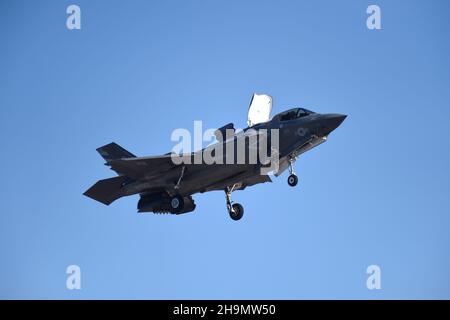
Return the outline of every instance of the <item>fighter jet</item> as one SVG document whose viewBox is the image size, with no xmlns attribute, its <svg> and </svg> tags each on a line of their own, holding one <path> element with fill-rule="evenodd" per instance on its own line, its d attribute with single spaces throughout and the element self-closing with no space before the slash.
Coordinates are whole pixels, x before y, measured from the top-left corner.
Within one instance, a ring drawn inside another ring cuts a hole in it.
<svg viewBox="0 0 450 320">
<path fill-rule="evenodd" d="M 304 108 L 296 107 L 280 113 L 271 118 L 272 100 L 271 96 L 254 94 L 248 110 L 248 127 L 237 132 L 232 122 L 216 130 L 216 142 L 196 152 L 178 154 L 171 152 L 160 156 L 138 157 L 113 142 L 97 149 L 110 168 L 117 173 L 117 176 L 98 181 L 83 194 L 108 206 L 121 197 L 139 194 L 140 198 L 137 207 L 138 212 L 182 214 L 195 210 L 196 206 L 192 197 L 194 194 L 217 190 L 225 192 L 227 209 L 232 220 L 240 220 L 245 212 L 242 205 L 231 200 L 232 192 L 257 184 L 271 182 L 270 176 L 278 176 L 289 168 L 288 185 L 292 187 L 297 186 L 298 178 L 293 169 L 293 164 L 301 154 L 325 142 L 329 134 L 343 122 L 347 115 L 340 114 L 320 114 Z M 266 151 L 267 157 L 261 157 L 259 152 L 256 158 L 250 159 L 251 152 L 262 149 Z M 205 161 L 206 155 L 215 156 L 213 163 Z M 237 149 L 244 150 L 245 156 L 240 158 Z M 266 138 L 266 143 L 260 143 L 262 137 Z M 275 135 L 278 140 L 273 144 Z"/>
</svg>

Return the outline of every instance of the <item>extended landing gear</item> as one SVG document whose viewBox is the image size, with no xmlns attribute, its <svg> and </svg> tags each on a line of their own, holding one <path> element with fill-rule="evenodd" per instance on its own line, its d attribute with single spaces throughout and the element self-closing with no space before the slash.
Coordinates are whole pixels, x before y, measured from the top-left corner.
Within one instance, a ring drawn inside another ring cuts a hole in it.
<svg viewBox="0 0 450 320">
<path fill-rule="evenodd" d="M 244 213 L 244 209 L 242 205 L 238 203 L 234 203 L 233 205 L 232 203 L 232 210 L 229 210 L 229 214 L 231 218 L 232 219 L 236 221 L 241 219 L 242 218 Z"/>
<path fill-rule="evenodd" d="M 232 188 L 226 187 L 225 191 L 227 206 L 228 211 L 231 218 L 232 219 L 236 221 L 241 219 L 242 218 L 244 213 L 244 209 L 242 205 L 238 203 L 232 203 L 231 198 L 231 194 L 234 188 L 234 185 Z"/>
<path fill-rule="evenodd" d="M 294 160 L 292 158 L 290 159 L 289 160 L 289 170 L 290 174 L 287 181 L 289 186 L 293 187 L 297 185 L 298 183 L 298 178 L 293 169 L 292 163 L 293 165 Z"/>
<path fill-rule="evenodd" d="M 291 174 L 290 176 L 289 174 L 288 181 L 287 179 L 289 186 L 293 187 L 297 185 L 298 183 L 298 178 L 295 174 Z"/>
<path fill-rule="evenodd" d="M 184 202 L 183 197 L 180 196 L 180 195 L 176 195 L 170 199 L 170 211 L 173 215 L 182 211 L 184 206 Z"/>
</svg>

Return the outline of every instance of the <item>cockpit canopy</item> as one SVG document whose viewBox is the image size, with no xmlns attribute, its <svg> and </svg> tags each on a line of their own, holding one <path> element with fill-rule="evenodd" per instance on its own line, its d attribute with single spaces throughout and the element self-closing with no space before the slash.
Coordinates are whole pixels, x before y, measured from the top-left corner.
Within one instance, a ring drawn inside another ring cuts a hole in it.
<svg viewBox="0 0 450 320">
<path fill-rule="evenodd" d="M 276 115 L 277 120 L 280 121 L 285 121 L 298 119 L 309 115 L 315 113 L 312 111 L 308 110 L 304 108 L 295 108 L 288 110 Z"/>
</svg>

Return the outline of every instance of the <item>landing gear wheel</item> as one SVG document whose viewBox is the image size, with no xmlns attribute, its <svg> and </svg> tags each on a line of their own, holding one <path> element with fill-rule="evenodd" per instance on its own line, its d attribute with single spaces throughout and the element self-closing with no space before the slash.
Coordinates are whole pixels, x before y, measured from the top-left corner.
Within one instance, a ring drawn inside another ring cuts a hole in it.
<svg viewBox="0 0 450 320">
<path fill-rule="evenodd" d="M 289 175 L 287 182 L 288 181 L 289 186 L 293 187 L 297 185 L 298 181 L 298 177 L 294 174 L 290 174 L 292 175 Z"/>
<path fill-rule="evenodd" d="M 229 214 L 231 218 L 232 219 L 236 221 L 241 219 L 242 218 L 244 213 L 244 209 L 242 205 L 238 203 L 233 203 L 232 206 L 231 210 L 229 210 Z"/>
<path fill-rule="evenodd" d="M 183 197 L 179 196 L 181 195 L 177 195 L 173 197 L 172 197 L 169 204 L 171 213 L 176 213 L 174 214 L 181 212 L 184 206 L 184 202 Z"/>
</svg>

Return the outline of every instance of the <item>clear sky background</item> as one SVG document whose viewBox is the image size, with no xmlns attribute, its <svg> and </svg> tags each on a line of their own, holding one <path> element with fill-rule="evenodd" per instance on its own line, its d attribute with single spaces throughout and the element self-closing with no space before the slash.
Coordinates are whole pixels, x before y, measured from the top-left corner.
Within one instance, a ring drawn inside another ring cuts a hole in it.
<svg viewBox="0 0 450 320">
<path fill-rule="evenodd" d="M 313 298 L 450 298 L 449 122 L 450 112 L 450 8 L 449 1 L 80 1 L 0 1 L 0 179 L 0 298 L 147 298 L 151 299 L 244 298 L 294 299 Z M 202 120 L 205 128 L 219 127 L 231 121 L 241 128 L 246 125 L 247 109 L 253 92 L 272 94 L 274 101 L 273 114 L 298 105 L 318 112 L 349 114 L 345 122 L 329 136 L 328 142 L 302 156 L 295 165 L 300 184 L 295 188 L 288 187 L 285 173 L 271 184 L 259 185 L 233 194 L 233 200 L 246 206 L 244 218 L 237 223 L 229 218 L 222 191 L 195 195 L 196 211 L 180 216 L 135 213 L 138 196 L 126 197 L 107 207 L 82 195 L 95 181 L 114 176 L 94 149 L 113 140 L 139 156 L 167 153 L 174 145 L 169 136 L 175 128 L 193 129 L 193 120 Z M 366 7 L 373 3 L 381 6 L 382 30 L 366 29 Z M 72 3 L 81 6 L 81 30 L 66 29 L 66 7 Z M 66 268 L 73 263 L 81 267 L 81 290 L 66 290 Z M 366 289 L 366 267 L 373 264 L 381 266 L 381 290 Z"/>
</svg>

